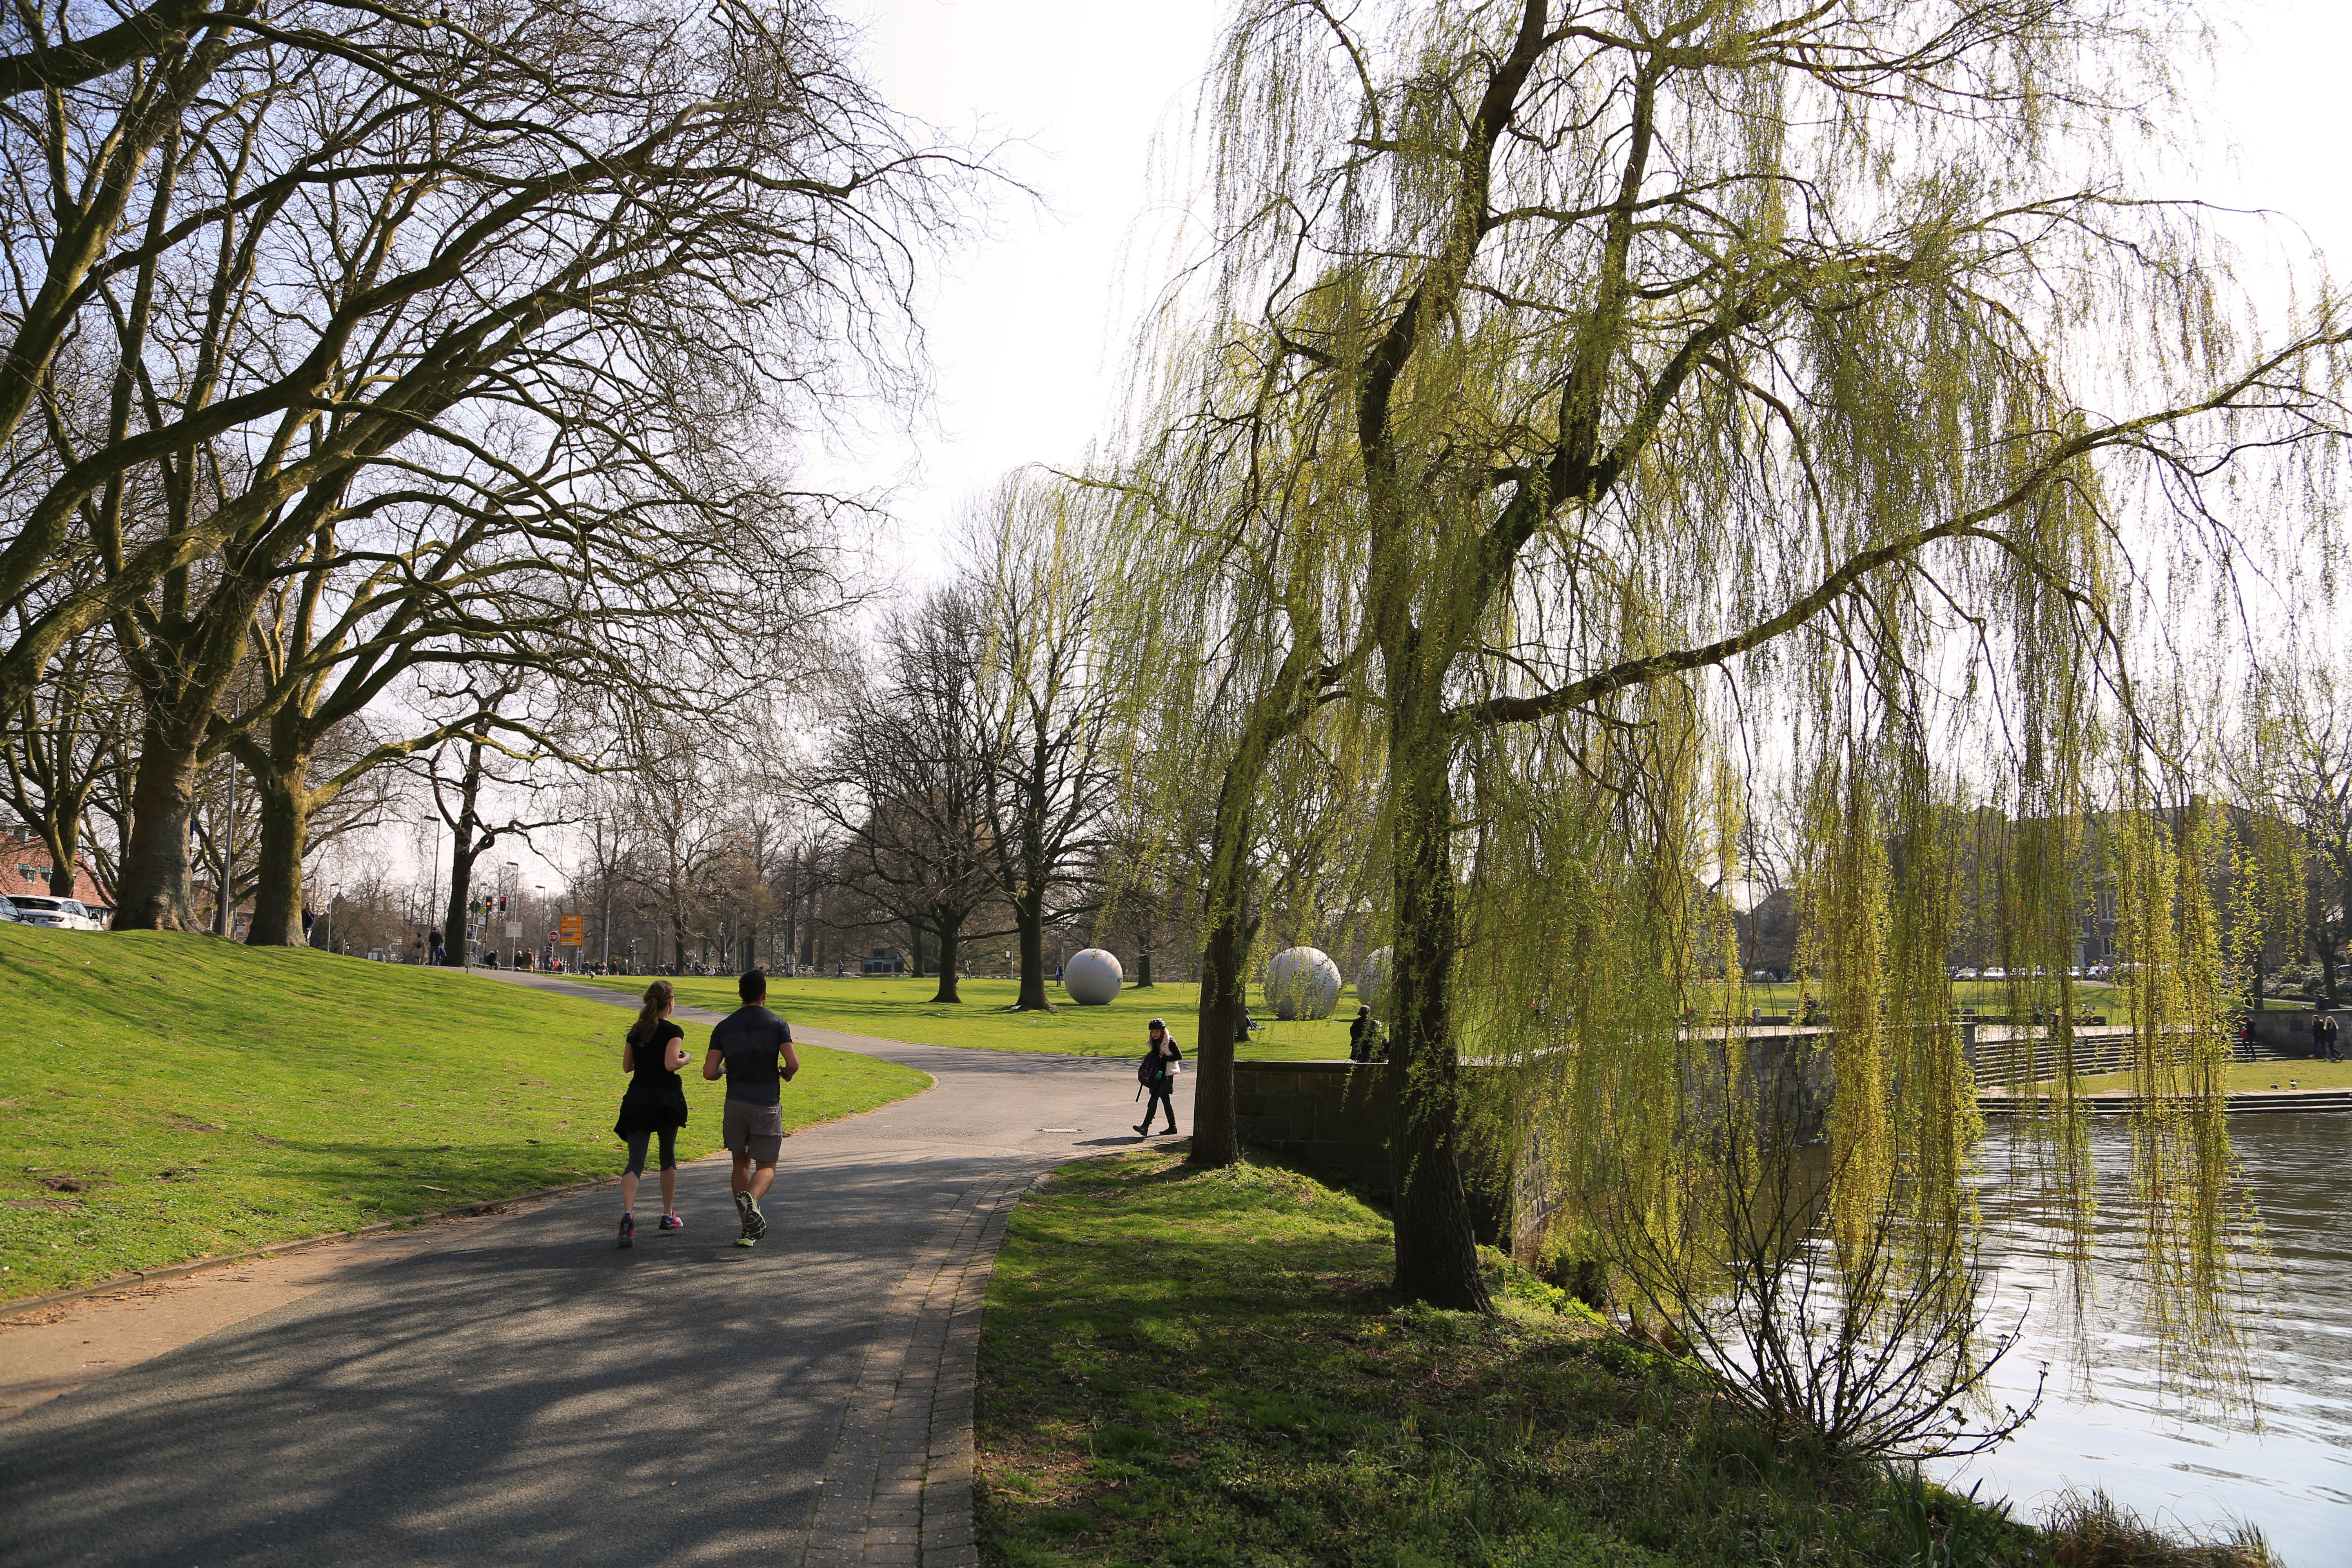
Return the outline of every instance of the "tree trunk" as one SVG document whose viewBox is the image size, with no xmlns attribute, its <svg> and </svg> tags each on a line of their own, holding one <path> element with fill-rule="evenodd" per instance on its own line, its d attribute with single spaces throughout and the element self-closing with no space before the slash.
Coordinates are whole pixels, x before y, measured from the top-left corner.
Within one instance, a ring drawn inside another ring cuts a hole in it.
<svg viewBox="0 0 2352 1568">
<path fill-rule="evenodd" d="M 910 978 L 919 979 L 926 977 L 925 952 L 924 940 L 926 928 L 911 921 L 908 922 L 910 962 Z"/>
<path fill-rule="evenodd" d="M 303 900 L 301 862 L 307 844 L 308 803 L 303 781 L 308 778 L 310 757 L 301 752 L 290 760 L 272 756 L 268 766 L 254 770 L 260 816 L 259 847 L 256 868 L 255 907 L 247 943 L 257 946 L 301 946 L 306 942 L 300 921 Z"/>
<path fill-rule="evenodd" d="M 1138 976 L 1134 989 L 1153 988 L 1150 951 L 1148 947 L 1139 950 Z"/>
<path fill-rule="evenodd" d="M 452 955 L 447 962 L 461 966 L 469 962 L 468 931 L 472 924 L 470 883 L 472 869 L 478 856 L 488 845 L 475 845 L 471 842 L 474 826 L 470 811 L 461 813 L 458 833 L 453 835 L 448 902 L 445 912 L 446 950 Z"/>
<path fill-rule="evenodd" d="M 959 975 L 961 920 L 943 918 L 938 922 L 939 952 L 939 984 L 931 1002 L 935 1004 L 960 1004 Z"/>
<path fill-rule="evenodd" d="M 1460 1065 L 1451 1031 L 1450 989 L 1460 919 L 1450 841 L 1454 813 L 1441 683 L 1431 673 L 1407 665 L 1393 685 L 1388 772 L 1395 818 L 1395 922 L 1393 941 L 1393 1039 L 1388 1069 L 1392 1100 L 1391 1154 L 1397 1291 L 1409 1299 L 1458 1310 L 1492 1310 L 1478 1265 L 1471 1215 L 1458 1163 Z"/>
<path fill-rule="evenodd" d="M 1013 905 L 1018 937 L 1020 988 L 1013 1010 L 1052 1010 L 1043 971 L 1043 951 L 1044 918 L 1042 893 L 1032 893 L 1016 900 Z"/>
<path fill-rule="evenodd" d="M 114 926 L 117 930 L 188 931 L 197 929 L 193 917 L 188 848 L 198 746 L 205 721 L 179 721 L 151 708 L 142 727 L 132 792 L 133 821 L 131 839 L 124 851 Z"/>
<path fill-rule="evenodd" d="M 1195 1046 L 1199 1074 L 1193 1099 L 1194 1127 L 1189 1161 L 1204 1167 L 1227 1167 L 1240 1159 L 1234 1106 L 1235 1047 L 1246 1008 L 1246 978 L 1244 971 L 1253 933 L 1247 912 L 1253 869 L 1250 858 L 1256 794 L 1270 747 L 1293 726 L 1272 697 L 1253 714 L 1223 774 L 1213 826 L 1207 886 L 1202 906 L 1207 927 L 1202 952 L 1198 1037 Z"/>
<path fill-rule="evenodd" d="M 1213 868 L 1208 932 L 1202 958 L 1198 1030 L 1193 1048 L 1196 1072 L 1190 1163 L 1205 1167 L 1229 1167 L 1240 1159 L 1234 1105 L 1235 1046 L 1245 1005 L 1245 979 L 1243 971 L 1248 945 L 1244 891 L 1219 887 L 1223 879 Z"/>
</svg>

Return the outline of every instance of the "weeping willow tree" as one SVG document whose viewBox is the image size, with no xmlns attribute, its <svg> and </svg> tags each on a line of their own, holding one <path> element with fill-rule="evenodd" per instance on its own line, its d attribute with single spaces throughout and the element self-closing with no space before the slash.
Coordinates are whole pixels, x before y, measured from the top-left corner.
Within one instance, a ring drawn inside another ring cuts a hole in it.
<svg viewBox="0 0 2352 1568">
<path fill-rule="evenodd" d="M 2226 1161 L 2209 1072 L 2227 956 L 2206 921 L 2187 752 L 2143 721 L 2133 683 L 2165 584 L 2145 563 L 2220 556 L 2208 495 L 2248 454 L 2310 474 L 2278 492 L 2325 507 L 2345 326 L 2325 294 L 2285 340 L 2253 347 L 2218 244 L 2186 210 L 2139 201 L 2125 165 L 2167 98 L 2165 17 L 2060 1 L 1364 5 L 1255 0 L 1234 21 L 1205 113 L 1220 223 L 1209 320 L 1246 322 L 1257 428 L 1313 447 L 1259 455 L 1311 480 L 1360 551 L 1361 665 L 1343 682 L 1379 750 L 1391 994 L 1396 1286 L 1412 1299 L 1485 1308 L 1461 1166 L 1488 1100 L 1535 1129 L 1595 1237 L 1618 1255 L 1694 1256 L 1723 1165 L 1705 1131 L 1777 1074 L 1833 1080 L 1832 1230 L 1855 1243 L 1898 1211 L 1916 1237 L 1951 1237 L 1969 1221 L 1958 1179 L 1976 1131 L 1973 1089 L 1942 971 L 1964 868 L 2000 887 L 1994 920 L 2037 1006 L 2073 1018 L 2063 979 L 2090 851 L 2107 856 L 2149 979 L 2134 1000 L 2147 1082 L 2184 1094 L 2181 1127 L 2151 1133 L 2150 1181 L 2192 1165 L 2181 1236 L 2211 1241 Z M 1766 1071 L 1714 1011 L 1735 953 L 1718 899 L 1758 776 L 1790 781 L 1806 951 L 1828 1060 Z M 1297 641 L 1295 616 L 1236 657 L 1272 679 Z M 1989 867 L 1969 865 L 1969 834 L 1987 811 L 2012 823 Z"/>
<path fill-rule="evenodd" d="M 1364 572 L 1360 478 L 1349 468 L 1354 450 L 1328 400 L 1301 394 L 1298 365 L 1277 337 L 1229 322 L 1226 331 L 1189 333 L 1147 369 L 1137 427 L 1120 461 L 1089 480 L 1105 507 L 1107 612 L 1117 623 L 1105 640 L 1118 649 L 1117 690 L 1141 743 L 1126 778 L 1160 849 L 1202 892 L 1203 921 L 1192 1163 L 1223 1167 L 1241 1157 L 1234 1117 L 1234 1054 L 1259 934 L 1257 879 L 1271 857 L 1266 808 L 1303 770 L 1294 752 L 1324 710 L 1350 697 L 1367 651 L 1354 584 Z M 1359 725 L 1327 737 L 1344 760 L 1303 769 L 1322 783 L 1360 771 Z"/>
</svg>

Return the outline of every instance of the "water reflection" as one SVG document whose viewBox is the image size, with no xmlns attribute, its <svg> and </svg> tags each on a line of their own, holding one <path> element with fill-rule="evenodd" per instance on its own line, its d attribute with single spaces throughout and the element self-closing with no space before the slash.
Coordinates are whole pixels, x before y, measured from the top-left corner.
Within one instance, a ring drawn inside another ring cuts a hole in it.
<svg viewBox="0 0 2352 1568">
<path fill-rule="evenodd" d="M 2140 1231 L 2130 1200 L 2128 1131 L 2108 1124 L 2092 1129 L 2101 1207 L 2090 1237 L 2095 1285 L 2078 1328 L 2061 1279 L 2065 1236 L 2030 1205 L 1987 1189 L 1988 1260 L 1999 1269 L 2003 1302 L 2030 1288 L 2036 1302 L 2023 1341 L 1996 1373 L 1997 1399 L 2030 1394 L 2038 1366 L 2047 1363 L 2051 1377 L 2039 1416 L 1996 1453 L 1944 1467 L 1943 1478 L 1965 1489 L 1981 1478 L 1985 1496 L 2007 1496 L 2029 1515 L 2067 1487 L 2097 1487 L 2140 1512 L 2193 1527 L 2244 1519 L 2261 1526 L 2291 1568 L 2352 1566 L 2352 1115 L 2305 1114 L 2232 1117 L 2230 1131 L 2263 1224 L 2268 1251 L 2247 1276 L 2254 1300 L 2247 1342 L 2252 1405 L 2162 1387 L 2134 1303 Z M 1989 1175 L 2004 1171 L 2011 1152 L 1997 1124 L 1985 1164 Z"/>
</svg>

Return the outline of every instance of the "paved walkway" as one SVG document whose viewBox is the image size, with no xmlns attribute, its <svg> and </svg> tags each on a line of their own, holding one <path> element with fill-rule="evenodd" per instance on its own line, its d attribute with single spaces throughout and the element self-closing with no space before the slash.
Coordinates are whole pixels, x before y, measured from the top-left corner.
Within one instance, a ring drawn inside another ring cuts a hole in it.
<svg viewBox="0 0 2352 1568">
<path fill-rule="evenodd" d="M 215 1331 L 0 1423 L 0 1562 L 41 1564 L 778 1563 L 819 1567 L 971 1564 L 971 1421 L 980 1299 L 1011 1205 L 1034 1178 L 1066 1159 L 1133 1143 L 1132 1070 L 1122 1061 L 933 1048 L 804 1030 L 803 1039 L 917 1067 L 939 1080 L 930 1091 L 787 1141 L 761 1247 L 737 1249 L 723 1160 L 681 1169 L 682 1235 L 641 1228 L 634 1250 L 612 1247 L 617 1199 L 607 1189 L 462 1226 Z M 501 976 L 620 1004 L 628 997 L 560 982 Z"/>
</svg>

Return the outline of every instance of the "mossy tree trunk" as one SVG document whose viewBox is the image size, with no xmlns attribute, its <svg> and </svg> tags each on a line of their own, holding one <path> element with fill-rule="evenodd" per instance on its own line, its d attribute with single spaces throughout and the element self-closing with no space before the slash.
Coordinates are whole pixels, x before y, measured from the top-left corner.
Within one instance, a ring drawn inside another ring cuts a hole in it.
<svg viewBox="0 0 2352 1568">
<path fill-rule="evenodd" d="M 1460 1310 L 1489 1310 L 1492 1305 L 1477 1265 L 1472 1218 L 1459 1165 L 1461 1071 L 1451 994 L 1461 921 L 1453 847 L 1454 805 L 1442 672 L 1412 658 L 1419 639 L 1408 637 L 1394 653 L 1388 758 L 1394 847 L 1390 1076 L 1392 1107 L 1390 1148 L 1395 1233 L 1395 1286 L 1406 1298 Z"/>
<path fill-rule="evenodd" d="M 124 851 L 113 926 L 119 930 L 185 931 L 197 929 L 191 889 L 188 846 L 201 742 L 211 715 L 208 700 L 198 713 L 175 713 L 159 704 L 151 706 L 140 732 L 140 752 L 132 784 L 132 831 Z"/>
<path fill-rule="evenodd" d="M 255 780 L 259 807 L 260 829 L 252 917 L 247 943 L 257 946 L 301 946 L 308 941 L 300 924 L 304 898 L 302 868 L 313 805 L 307 787 L 310 756 L 307 750 L 267 754 L 249 749 L 245 752 Z M 264 763 L 253 769 L 252 760 Z"/>
</svg>

